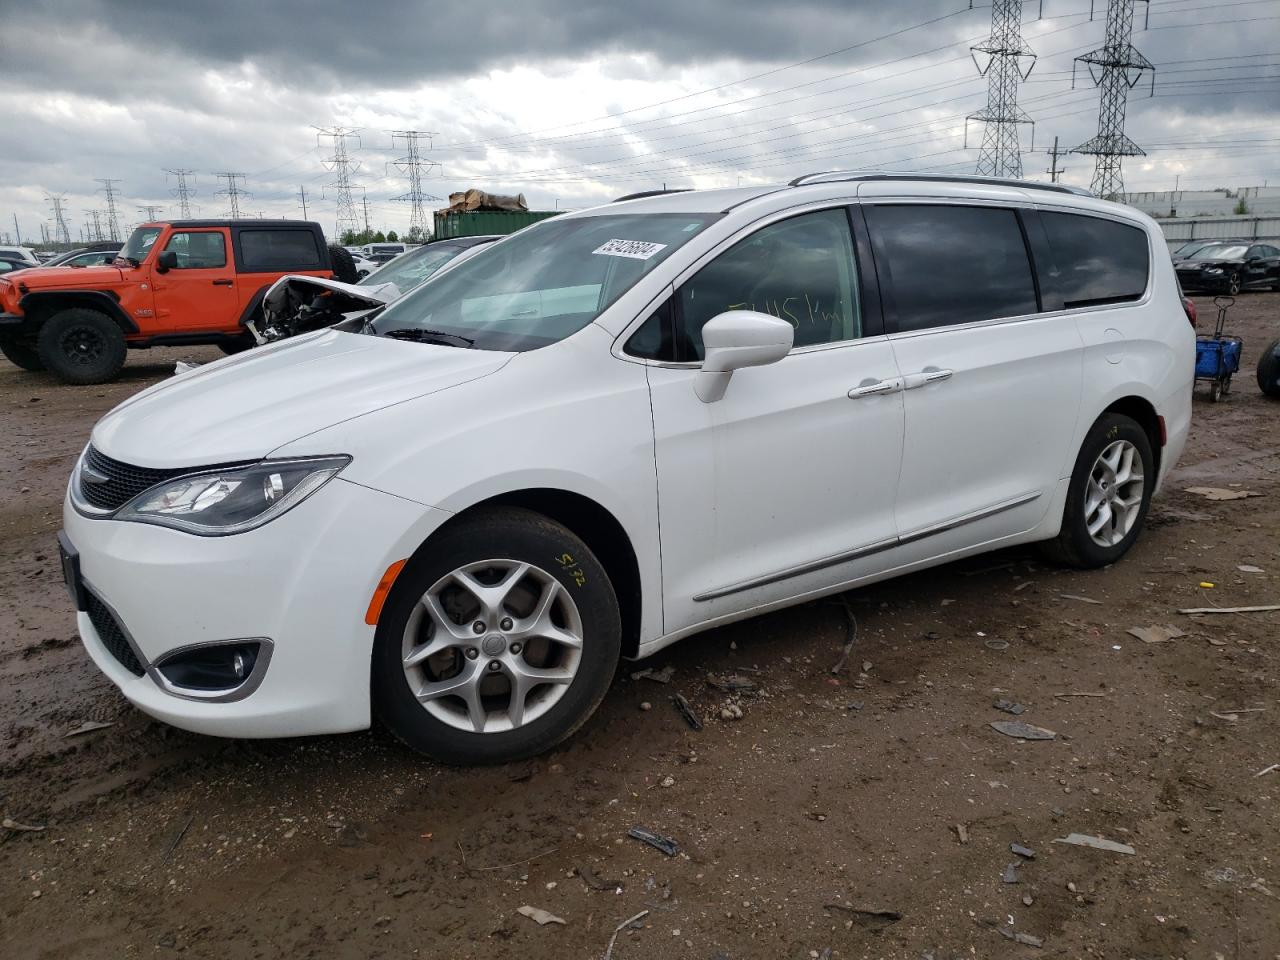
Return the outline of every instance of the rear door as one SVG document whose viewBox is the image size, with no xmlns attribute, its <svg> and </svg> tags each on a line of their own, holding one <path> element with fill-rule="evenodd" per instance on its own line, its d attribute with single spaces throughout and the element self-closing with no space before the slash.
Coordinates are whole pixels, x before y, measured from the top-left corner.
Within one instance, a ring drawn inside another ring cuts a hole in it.
<svg viewBox="0 0 1280 960">
<path fill-rule="evenodd" d="M 238 316 L 234 269 L 230 261 L 226 228 L 176 229 L 169 237 L 162 251 L 176 253 L 177 265 L 163 273 L 152 269 L 156 323 L 154 328 L 161 333 L 191 333 L 217 330 Z"/>
<path fill-rule="evenodd" d="M 1070 450 L 1081 397 L 1081 339 L 1072 321 L 1042 314 L 1021 211 L 1010 205 L 928 200 L 885 201 L 863 203 L 884 299 L 888 336 L 904 382 L 905 438 L 895 514 L 907 560 L 933 557 L 1028 530 L 1043 517 L 1053 490 L 1074 456 Z"/>
</svg>

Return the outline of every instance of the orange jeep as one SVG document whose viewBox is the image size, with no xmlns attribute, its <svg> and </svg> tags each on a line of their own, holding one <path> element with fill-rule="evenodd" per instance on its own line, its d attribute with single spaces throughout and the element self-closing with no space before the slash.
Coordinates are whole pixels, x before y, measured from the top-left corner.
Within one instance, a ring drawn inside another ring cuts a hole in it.
<svg viewBox="0 0 1280 960">
<path fill-rule="evenodd" d="M 0 352 L 17 366 L 30 371 L 46 370 L 70 384 L 95 384 L 116 378 L 125 362 L 126 349 L 168 345 L 212 344 L 231 354 L 252 346 L 255 342 L 244 326 L 260 314 L 263 294 L 281 275 L 304 274 L 353 282 L 358 279 L 351 255 L 342 247 L 327 247 L 320 226 L 313 222 L 282 220 L 186 220 L 143 224 L 134 231 L 112 265 L 71 270 L 58 267 L 25 269 L 0 277 Z"/>
</svg>

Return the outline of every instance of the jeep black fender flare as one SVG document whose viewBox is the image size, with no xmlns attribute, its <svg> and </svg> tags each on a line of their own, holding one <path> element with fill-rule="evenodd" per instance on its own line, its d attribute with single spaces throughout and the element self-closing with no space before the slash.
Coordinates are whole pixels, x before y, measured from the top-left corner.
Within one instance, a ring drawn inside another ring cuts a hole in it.
<svg viewBox="0 0 1280 960">
<path fill-rule="evenodd" d="M 113 320 L 126 335 L 139 333 L 139 329 L 134 321 L 121 307 L 117 298 L 108 292 L 92 290 L 53 290 L 49 291 L 35 291 L 24 295 L 18 302 L 25 317 L 30 319 L 37 315 L 43 318 L 69 307 L 83 307 L 99 311 Z"/>
</svg>

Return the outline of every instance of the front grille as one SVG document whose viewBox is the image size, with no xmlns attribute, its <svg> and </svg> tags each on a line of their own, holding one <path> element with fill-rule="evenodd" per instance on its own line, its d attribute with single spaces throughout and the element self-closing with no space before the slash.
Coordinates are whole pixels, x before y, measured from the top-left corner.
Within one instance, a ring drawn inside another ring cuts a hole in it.
<svg viewBox="0 0 1280 960">
<path fill-rule="evenodd" d="M 141 677 L 145 672 L 127 639 L 123 628 L 111 611 L 92 591 L 86 590 L 85 594 L 87 614 L 102 643 L 118 662 L 134 675 Z"/>
<path fill-rule="evenodd" d="M 77 481 L 81 497 L 87 503 L 96 509 L 113 511 L 119 508 L 147 489 L 165 480 L 190 472 L 190 468 L 160 469 L 138 467 L 123 463 L 106 456 L 90 446 L 86 452 L 83 463 L 93 473 L 107 479 L 100 482 L 88 482 L 82 469 Z"/>
</svg>

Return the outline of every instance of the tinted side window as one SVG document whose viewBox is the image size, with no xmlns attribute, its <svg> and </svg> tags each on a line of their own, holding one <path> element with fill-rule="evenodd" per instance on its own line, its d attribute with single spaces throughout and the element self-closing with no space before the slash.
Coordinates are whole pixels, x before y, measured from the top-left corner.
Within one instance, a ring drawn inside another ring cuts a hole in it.
<svg viewBox="0 0 1280 960">
<path fill-rule="evenodd" d="M 856 339 L 861 332 L 856 283 L 855 261 L 847 214 L 842 207 L 798 216 L 763 227 L 725 252 L 701 270 L 678 290 L 683 346 L 681 360 L 703 359 L 702 327 L 718 313 L 733 310 L 753 310 L 783 319 L 795 326 L 794 347 Z"/>
<path fill-rule="evenodd" d="M 1139 228 L 1110 220 L 1083 215 L 1042 211 L 1040 216 L 1052 248 L 1055 263 L 1048 267 L 1049 276 L 1062 296 L 1065 308 L 1138 300 L 1147 288 L 1149 268 L 1148 235 Z"/>
<path fill-rule="evenodd" d="M 199 269 L 218 268 L 226 266 L 225 236 L 220 232 L 194 232 L 180 231 L 172 234 L 165 248 L 166 252 L 176 252 L 177 262 L 175 269 Z"/>
<path fill-rule="evenodd" d="M 886 279 L 881 260 L 888 266 L 888 284 L 897 316 L 897 331 L 917 330 L 1036 313 L 1038 306 L 1030 262 L 1016 212 L 1008 209 L 943 205 L 866 205 L 865 210 L 883 285 Z"/>
<path fill-rule="evenodd" d="M 309 230 L 246 230 L 239 233 L 240 257 L 244 270 L 317 269 L 323 265 L 314 234 Z"/>
</svg>

